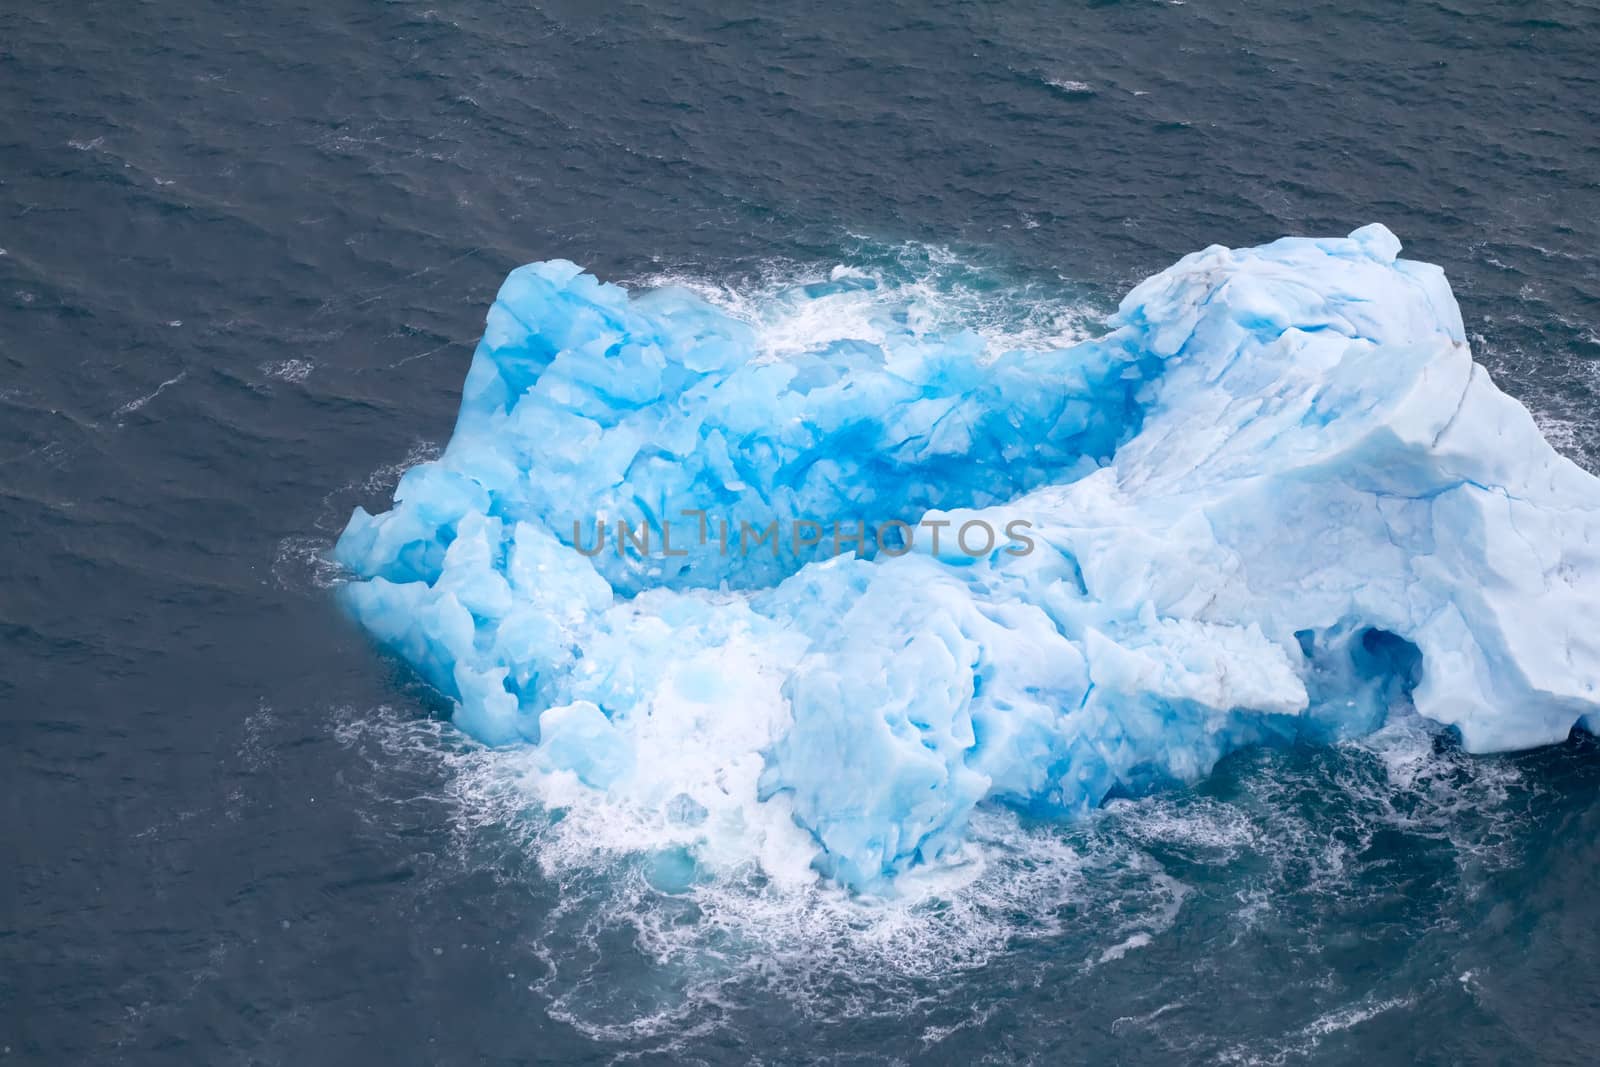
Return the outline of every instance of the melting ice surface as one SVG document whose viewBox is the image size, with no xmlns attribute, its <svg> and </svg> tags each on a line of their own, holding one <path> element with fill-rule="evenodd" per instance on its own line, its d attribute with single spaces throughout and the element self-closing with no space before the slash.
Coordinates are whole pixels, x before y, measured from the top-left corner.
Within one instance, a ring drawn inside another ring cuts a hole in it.
<svg viewBox="0 0 1600 1067">
<path fill-rule="evenodd" d="M 978 333 L 927 324 L 913 303 L 873 299 L 871 279 L 851 274 L 771 296 L 792 329 L 778 345 L 760 323 L 675 286 L 631 294 L 557 260 L 516 269 L 501 289 L 466 381 L 459 421 L 443 455 L 404 474 L 389 513 L 355 512 L 335 551 L 354 578 L 342 592 L 360 622 L 455 702 L 455 724 L 487 745 L 528 746 L 547 796 L 631 827 L 629 845 L 658 851 L 665 883 L 752 862 L 779 882 L 825 878 L 877 893 L 913 871 L 960 863 L 973 813 L 995 804 L 1043 815 L 1076 813 L 1111 797 L 1202 777 L 1227 751 L 1258 742 L 1364 736 L 1407 703 L 1481 753 L 1553 743 L 1600 722 L 1600 483 L 1545 443 L 1528 413 L 1472 361 L 1455 301 L 1439 268 L 1399 259 L 1397 238 L 1376 224 L 1339 239 L 1286 239 L 1255 249 L 1198 251 L 1132 290 L 1096 340 L 998 351 Z M 1004 539 L 972 556 L 950 534 L 980 518 L 996 531 L 1023 520 L 1033 550 Z M 867 525 L 865 550 L 830 557 L 832 523 Z M 853 289 L 871 313 L 826 326 L 816 314 Z M 651 530 L 652 546 L 608 538 L 593 556 L 599 521 Z M 745 547 L 737 531 L 776 522 L 778 537 Z M 825 530 L 820 545 L 793 537 L 801 518 Z"/>
</svg>

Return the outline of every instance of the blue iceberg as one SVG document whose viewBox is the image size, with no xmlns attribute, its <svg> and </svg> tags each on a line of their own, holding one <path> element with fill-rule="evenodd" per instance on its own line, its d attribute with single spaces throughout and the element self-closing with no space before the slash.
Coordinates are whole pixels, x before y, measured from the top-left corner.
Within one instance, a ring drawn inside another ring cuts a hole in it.
<svg viewBox="0 0 1600 1067">
<path fill-rule="evenodd" d="M 1399 240 L 1376 224 L 1339 239 L 1284 239 L 1259 248 L 1200 250 L 1131 291 L 1101 336 L 1066 346 L 998 351 L 975 331 L 931 328 L 915 308 L 885 297 L 861 325 L 776 349 L 755 323 L 679 286 L 631 294 L 558 260 L 512 271 L 491 308 L 447 450 L 403 475 L 387 514 L 356 510 L 335 551 L 352 578 L 341 594 L 359 622 L 453 700 L 458 727 L 490 746 L 523 746 L 562 795 L 630 811 L 661 848 L 682 846 L 702 864 L 753 862 L 876 892 L 913 867 L 958 859 L 970 813 L 987 803 L 1053 816 L 1204 774 L 1227 752 L 1254 743 L 1361 736 L 1402 706 L 1455 729 L 1470 752 L 1556 743 L 1600 714 L 1600 482 L 1547 445 L 1529 414 L 1472 361 L 1457 305 L 1439 268 L 1398 258 Z M 876 282 L 846 271 L 769 296 L 797 316 Z"/>
</svg>

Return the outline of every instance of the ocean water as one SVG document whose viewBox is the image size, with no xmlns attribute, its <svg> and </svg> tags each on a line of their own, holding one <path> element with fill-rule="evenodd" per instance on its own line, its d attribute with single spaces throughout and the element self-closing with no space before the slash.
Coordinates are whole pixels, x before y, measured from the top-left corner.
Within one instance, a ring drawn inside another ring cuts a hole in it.
<svg viewBox="0 0 1600 1067">
<path fill-rule="evenodd" d="M 472 747 L 443 720 L 449 710 L 337 611 L 326 553 L 353 506 L 382 507 L 400 472 L 446 441 L 484 312 L 506 270 L 529 260 L 568 257 L 612 280 L 687 280 L 734 309 L 844 265 L 923 292 L 926 313 L 1031 341 L 1086 331 L 1129 285 L 1195 248 L 1384 223 L 1452 280 L 1479 358 L 1575 461 L 1600 470 L 1600 14 L 1584 3 L 983 3 L 765 5 L 737 16 L 712 3 L 325 3 L 0 5 L 0 677 L 0 1063 L 933 1062 L 1593 1062 L 1600 1000 L 1600 745 L 1585 736 L 1539 752 L 1478 759 L 1404 715 L 1361 744 L 1237 753 L 1201 786 L 1123 802 L 1066 827 L 987 812 L 974 831 L 987 862 L 888 903 L 773 888 L 756 873 L 671 895 L 613 826 L 562 819 L 530 798 L 525 754 Z M 852 327 L 847 303 L 829 320 L 765 322 L 775 345 Z"/>
</svg>

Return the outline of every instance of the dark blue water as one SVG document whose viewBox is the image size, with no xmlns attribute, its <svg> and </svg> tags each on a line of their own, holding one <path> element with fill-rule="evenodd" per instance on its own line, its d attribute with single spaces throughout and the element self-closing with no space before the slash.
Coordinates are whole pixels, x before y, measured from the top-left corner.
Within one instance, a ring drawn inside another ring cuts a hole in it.
<svg viewBox="0 0 1600 1067">
<path fill-rule="evenodd" d="M 0 1 L 0 673 L 0 1062 L 305 1063 L 967 1061 L 1590 1063 L 1600 1031 L 1600 753 L 1591 739 L 1519 756 L 1472 759 L 1410 722 L 1363 746 L 1240 753 L 1200 787 L 1125 804 L 1074 826 L 981 825 L 1012 857 L 1001 873 L 943 904 L 875 909 L 826 892 L 780 900 L 749 886 L 687 900 L 656 895 L 633 862 L 562 863 L 560 835 L 518 790 L 515 757 L 470 749 L 438 718 L 445 708 L 337 613 L 321 556 L 355 504 L 383 505 L 399 471 L 447 438 L 470 350 L 499 279 L 519 262 L 562 256 L 619 279 L 674 274 L 735 287 L 848 262 L 961 263 L 1001 287 L 1103 311 L 1127 285 L 1195 248 L 1384 223 L 1451 276 L 1480 358 L 1568 454 L 1595 470 L 1600 454 L 1600 10 L 1585 3 L 959 3 L 782 5 L 534 3 L 26 3 Z"/>
</svg>

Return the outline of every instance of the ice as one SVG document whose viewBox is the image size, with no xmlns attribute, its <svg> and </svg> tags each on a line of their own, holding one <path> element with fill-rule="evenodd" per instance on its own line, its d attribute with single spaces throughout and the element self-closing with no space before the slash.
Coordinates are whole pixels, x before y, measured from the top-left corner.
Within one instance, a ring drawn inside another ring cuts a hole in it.
<svg viewBox="0 0 1600 1067">
<path fill-rule="evenodd" d="M 352 578 L 341 595 L 362 624 L 455 702 L 455 723 L 488 745 L 532 745 L 552 797 L 618 813 L 631 841 L 710 867 L 755 863 L 774 879 L 828 878 L 873 893 L 916 866 L 961 863 L 966 822 L 980 805 L 1001 804 L 1049 817 L 1204 774 L 1227 752 L 1247 744 L 1366 735 L 1408 703 L 1480 753 L 1549 744 L 1600 721 L 1600 482 L 1551 449 L 1526 411 L 1472 361 L 1454 298 L 1440 269 L 1398 258 L 1399 240 L 1376 224 L 1339 239 L 1286 239 L 1255 249 L 1198 251 L 1131 291 L 1100 337 L 1063 348 L 996 351 L 975 331 L 939 330 L 915 303 L 855 271 L 769 296 L 785 306 L 783 339 L 680 286 L 629 293 L 557 260 L 514 270 L 490 311 L 449 447 L 402 477 L 389 513 L 355 512 L 335 551 Z"/>
</svg>

